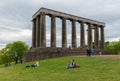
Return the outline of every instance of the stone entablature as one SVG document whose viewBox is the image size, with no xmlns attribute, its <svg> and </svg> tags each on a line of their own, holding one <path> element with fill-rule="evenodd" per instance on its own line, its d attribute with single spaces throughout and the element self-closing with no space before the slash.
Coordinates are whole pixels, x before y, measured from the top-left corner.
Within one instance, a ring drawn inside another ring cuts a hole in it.
<svg viewBox="0 0 120 81">
<path fill-rule="evenodd" d="M 67 20 L 75 20 L 79 22 L 89 23 L 94 24 L 100 26 L 105 27 L 105 23 L 103 22 L 101 22 L 89 19 L 81 17 L 76 16 L 69 14 L 57 11 L 45 8 L 41 7 L 43 8 L 40 8 L 32 17 L 32 21 L 34 19 L 39 15 L 43 13 L 43 14 L 48 15 L 53 15 L 57 17 L 69 19 Z"/>
</svg>

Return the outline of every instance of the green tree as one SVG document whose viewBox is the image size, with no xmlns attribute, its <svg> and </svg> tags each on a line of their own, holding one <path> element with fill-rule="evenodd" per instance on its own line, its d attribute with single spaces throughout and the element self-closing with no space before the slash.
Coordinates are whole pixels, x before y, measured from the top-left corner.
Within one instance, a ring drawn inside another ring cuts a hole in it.
<svg viewBox="0 0 120 81">
<path fill-rule="evenodd" d="M 16 64 L 18 63 L 18 61 L 22 62 L 22 58 L 24 53 L 26 52 L 24 51 L 27 51 L 29 46 L 23 42 L 21 41 L 18 41 L 14 42 L 10 44 L 9 43 L 6 47 L 9 51 L 9 52 L 11 55 Z"/>
<path fill-rule="evenodd" d="M 1 63 L 4 63 L 10 65 L 11 60 L 12 62 L 12 57 L 9 53 L 9 52 L 6 48 L 2 48 L 4 49 L 0 50 L 0 57 Z"/>
<path fill-rule="evenodd" d="M 22 63 L 22 59 L 23 55 L 25 52 L 26 51 L 27 51 L 29 46 L 23 42 L 21 41 L 15 41 L 15 42 L 7 44 L 6 47 L 1 50 L 0 51 L 0 57 L 1 63 L 9 63 L 13 61 L 15 61 L 16 65 L 19 61 L 20 62 Z"/>
<path fill-rule="evenodd" d="M 105 48 L 110 51 L 114 54 L 119 54 L 120 52 L 120 40 L 116 42 L 106 42 L 105 44 Z"/>
</svg>

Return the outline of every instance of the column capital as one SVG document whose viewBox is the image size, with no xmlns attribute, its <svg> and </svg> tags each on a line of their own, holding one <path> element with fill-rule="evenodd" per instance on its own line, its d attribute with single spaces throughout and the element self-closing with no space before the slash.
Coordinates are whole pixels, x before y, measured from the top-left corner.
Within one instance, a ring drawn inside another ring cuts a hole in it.
<svg viewBox="0 0 120 81">
<path fill-rule="evenodd" d="M 99 26 L 100 28 L 104 28 L 106 26 L 101 26 L 103 25 Z"/>
<path fill-rule="evenodd" d="M 77 21 L 80 23 L 84 23 L 86 22 L 81 21 Z"/>
<path fill-rule="evenodd" d="M 52 17 L 56 17 L 56 15 L 51 14 L 48 16 Z"/>
<path fill-rule="evenodd" d="M 72 22 L 76 22 L 76 20 L 74 19 L 68 19 Z"/>
<path fill-rule="evenodd" d="M 66 20 L 68 18 L 63 17 L 59 17 L 63 20 Z"/>
<path fill-rule="evenodd" d="M 45 15 L 45 12 L 40 12 L 40 15 Z"/>
</svg>

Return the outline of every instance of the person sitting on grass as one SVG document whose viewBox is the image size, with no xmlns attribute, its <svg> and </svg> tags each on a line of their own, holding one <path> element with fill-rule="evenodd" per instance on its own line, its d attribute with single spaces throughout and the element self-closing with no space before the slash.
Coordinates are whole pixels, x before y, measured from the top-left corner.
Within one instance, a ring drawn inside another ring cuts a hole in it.
<svg viewBox="0 0 120 81">
<path fill-rule="evenodd" d="M 67 64 L 69 65 L 65 68 L 69 68 L 67 69 L 71 68 L 75 68 L 76 66 L 75 60 L 73 59 L 71 64 Z"/>
<path fill-rule="evenodd" d="M 39 66 L 39 62 L 37 60 L 35 63 L 30 66 L 33 67 L 38 67 Z"/>
</svg>

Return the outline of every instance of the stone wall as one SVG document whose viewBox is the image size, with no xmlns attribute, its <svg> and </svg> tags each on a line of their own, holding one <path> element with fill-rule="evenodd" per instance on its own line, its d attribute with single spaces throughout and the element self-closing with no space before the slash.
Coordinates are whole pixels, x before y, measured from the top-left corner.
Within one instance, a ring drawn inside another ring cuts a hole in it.
<svg viewBox="0 0 120 81">
<path fill-rule="evenodd" d="M 61 57 L 66 56 L 70 56 L 73 55 L 71 56 L 81 55 L 85 55 L 86 53 L 86 49 L 84 48 L 80 48 L 82 49 L 78 48 L 71 49 L 69 48 L 58 48 L 60 49 L 60 53 L 58 55 L 57 48 L 34 48 L 25 53 L 23 57 L 23 61 L 26 61 L 24 62 L 28 61 L 32 61 L 45 59 L 50 58 Z"/>
</svg>

